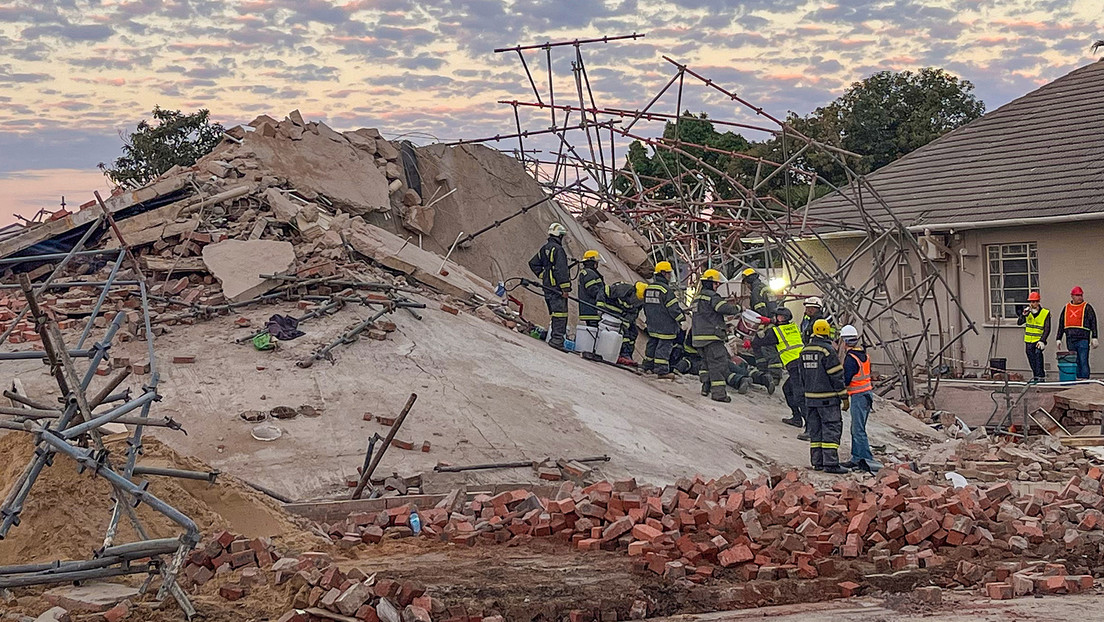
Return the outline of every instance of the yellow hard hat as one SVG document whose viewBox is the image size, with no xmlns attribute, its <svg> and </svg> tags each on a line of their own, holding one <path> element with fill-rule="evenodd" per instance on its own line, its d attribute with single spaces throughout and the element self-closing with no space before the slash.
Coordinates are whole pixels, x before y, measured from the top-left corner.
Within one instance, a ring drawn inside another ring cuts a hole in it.
<svg viewBox="0 0 1104 622">
<path fill-rule="evenodd" d="M 724 278 L 722 274 L 718 270 L 714 269 L 708 269 L 702 273 L 700 281 L 711 281 L 717 283 L 723 282 Z"/>
<path fill-rule="evenodd" d="M 645 291 L 647 288 L 647 283 L 643 282 L 636 282 L 635 286 L 636 292 L 636 297 L 641 300 L 643 300 Z"/>
<path fill-rule="evenodd" d="M 590 260 L 596 260 L 600 259 L 600 253 L 596 250 L 586 250 L 583 255 L 583 261 Z"/>
<path fill-rule="evenodd" d="M 673 272 L 673 268 L 670 262 L 666 261 L 659 261 L 655 266 L 654 270 L 654 274 L 658 274 L 662 272 Z"/>
<path fill-rule="evenodd" d="M 741 273 L 743 278 L 748 278 L 757 273 L 755 269 L 750 267 L 745 269 Z"/>
<path fill-rule="evenodd" d="M 812 329 L 813 334 L 819 336 L 829 336 L 831 332 L 831 327 L 828 321 L 824 319 L 819 319 L 814 322 Z"/>
</svg>

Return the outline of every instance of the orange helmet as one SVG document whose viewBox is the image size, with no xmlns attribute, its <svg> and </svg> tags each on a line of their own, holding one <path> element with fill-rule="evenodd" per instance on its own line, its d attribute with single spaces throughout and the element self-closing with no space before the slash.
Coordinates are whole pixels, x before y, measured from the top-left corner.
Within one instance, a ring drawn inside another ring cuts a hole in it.
<svg viewBox="0 0 1104 622">
<path fill-rule="evenodd" d="M 1041 300 L 1041 296 L 1040 296 L 1039 292 L 1034 291 L 1030 292 L 1027 300 L 1030 302 L 1037 302 Z"/>
</svg>

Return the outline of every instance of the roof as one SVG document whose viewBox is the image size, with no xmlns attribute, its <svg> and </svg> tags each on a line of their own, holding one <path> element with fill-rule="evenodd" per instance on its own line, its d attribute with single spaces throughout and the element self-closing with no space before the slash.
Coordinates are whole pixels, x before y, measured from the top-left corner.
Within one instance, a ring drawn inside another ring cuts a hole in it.
<svg viewBox="0 0 1104 622">
<path fill-rule="evenodd" d="M 1078 69 L 955 130 L 865 177 L 903 224 L 909 226 L 1063 216 L 1086 213 L 1104 213 L 1104 59 Z M 862 228 L 859 213 L 853 202 L 854 190 L 851 185 L 810 204 L 809 219 L 842 223 L 846 229 Z M 890 219 L 883 209 L 867 209 L 868 215 L 885 224 Z M 863 204 L 871 204 L 870 194 L 864 188 Z"/>
</svg>

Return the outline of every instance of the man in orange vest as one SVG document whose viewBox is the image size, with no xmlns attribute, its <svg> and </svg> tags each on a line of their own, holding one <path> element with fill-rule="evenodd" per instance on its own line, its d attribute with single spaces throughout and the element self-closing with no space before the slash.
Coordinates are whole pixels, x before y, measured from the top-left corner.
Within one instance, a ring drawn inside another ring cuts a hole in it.
<svg viewBox="0 0 1104 622">
<path fill-rule="evenodd" d="M 1061 339 L 1065 338 L 1068 349 L 1076 353 L 1077 357 L 1077 366 L 1076 379 L 1089 379 L 1090 374 L 1089 361 L 1089 352 L 1090 344 L 1093 349 L 1098 347 L 1098 330 L 1095 312 L 1092 306 L 1084 301 L 1082 287 L 1076 286 L 1071 289 L 1071 302 L 1066 304 L 1060 320 L 1056 336 L 1056 342 L 1060 350 Z"/>
<path fill-rule="evenodd" d="M 1043 352 L 1051 331 L 1050 311 L 1041 306 L 1041 298 L 1039 292 L 1033 291 L 1028 294 L 1028 305 L 1017 320 L 1017 325 L 1025 325 L 1024 337 L 1026 354 L 1033 374 L 1033 381 L 1040 382 L 1045 381 L 1045 372 L 1043 358 Z"/>
<path fill-rule="evenodd" d="M 839 331 L 846 348 L 844 358 L 844 379 L 850 401 L 851 431 L 851 457 L 849 461 L 840 464 L 840 467 L 875 472 L 883 466 L 873 457 L 866 430 L 867 420 L 873 404 L 873 397 L 870 360 L 865 350 L 860 344 L 860 338 L 856 328 L 851 325 L 846 325 Z"/>
</svg>

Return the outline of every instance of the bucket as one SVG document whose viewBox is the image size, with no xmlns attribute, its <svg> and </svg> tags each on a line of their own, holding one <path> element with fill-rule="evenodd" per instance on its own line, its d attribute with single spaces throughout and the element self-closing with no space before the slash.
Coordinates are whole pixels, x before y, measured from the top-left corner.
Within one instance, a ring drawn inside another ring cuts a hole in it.
<svg viewBox="0 0 1104 622">
<path fill-rule="evenodd" d="M 1068 351 L 1057 352 L 1057 361 L 1060 363 L 1070 363 L 1076 365 L 1077 361 L 1077 356 L 1076 352 Z"/>
<path fill-rule="evenodd" d="M 593 327 L 585 325 L 579 325 L 576 327 L 575 340 L 575 350 L 581 352 L 594 353 L 599 331 L 598 327 Z"/>
<path fill-rule="evenodd" d="M 576 342 L 569 339 L 564 339 L 564 351 L 571 352 L 576 351 Z"/>
<path fill-rule="evenodd" d="M 1059 372 L 1059 381 L 1064 382 L 1071 382 L 1076 380 L 1077 365 L 1076 362 L 1068 362 L 1060 359 L 1057 364 Z"/>
<path fill-rule="evenodd" d="M 617 331 L 602 329 L 599 332 L 594 352 L 602 358 L 605 362 L 614 363 L 618 360 L 622 342 L 622 335 Z"/>
<path fill-rule="evenodd" d="M 755 332 L 761 326 L 762 320 L 762 316 L 753 310 L 749 309 L 745 309 L 738 317 L 736 325 L 736 331 L 744 336 L 749 336 Z"/>
</svg>

